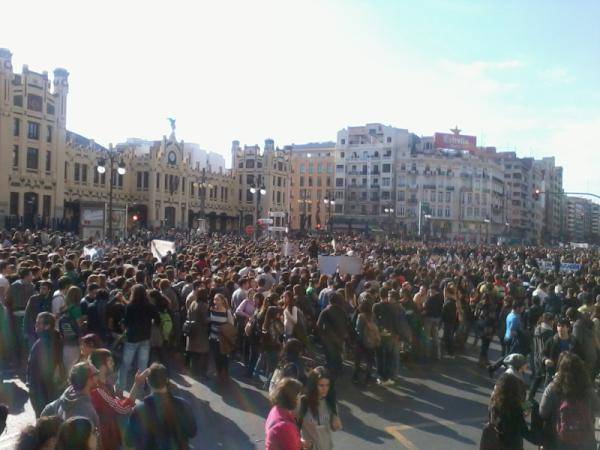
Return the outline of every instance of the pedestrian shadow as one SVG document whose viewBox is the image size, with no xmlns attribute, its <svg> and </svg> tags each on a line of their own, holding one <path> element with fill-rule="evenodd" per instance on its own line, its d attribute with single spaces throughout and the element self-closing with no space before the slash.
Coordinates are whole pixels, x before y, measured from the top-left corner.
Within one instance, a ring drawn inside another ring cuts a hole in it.
<svg viewBox="0 0 600 450">
<path fill-rule="evenodd" d="M 250 439 L 246 433 L 233 421 L 212 409 L 209 402 L 198 398 L 189 391 L 185 390 L 177 390 L 176 395 L 182 397 L 191 404 L 198 429 L 197 435 L 190 444 L 190 449 L 197 450 L 222 450 L 226 449 L 247 450 L 256 450 L 256 445 Z"/>
<path fill-rule="evenodd" d="M 3 381 L 0 385 L 0 403 L 6 404 L 9 408 L 10 414 L 17 414 L 22 413 L 25 409 L 25 405 L 29 399 L 29 395 L 27 391 L 19 386 L 14 382 L 7 382 Z"/>
<path fill-rule="evenodd" d="M 378 444 L 384 444 L 386 437 L 389 441 L 390 435 L 377 428 L 368 425 L 355 416 L 347 406 L 340 402 L 338 405 L 338 410 L 339 416 L 344 424 L 343 427 L 344 432 L 373 443 Z"/>
<path fill-rule="evenodd" d="M 257 415 L 262 418 L 266 418 L 270 410 L 271 406 L 265 392 L 261 391 L 257 388 L 253 388 L 245 387 L 232 379 L 227 385 L 217 385 L 214 391 L 221 395 L 223 402 L 232 407 L 237 409 Z"/>
</svg>

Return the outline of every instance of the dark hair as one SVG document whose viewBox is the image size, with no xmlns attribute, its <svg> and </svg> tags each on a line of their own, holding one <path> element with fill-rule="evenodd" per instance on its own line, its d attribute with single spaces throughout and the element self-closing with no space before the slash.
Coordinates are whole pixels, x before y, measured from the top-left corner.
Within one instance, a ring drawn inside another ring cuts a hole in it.
<svg viewBox="0 0 600 450">
<path fill-rule="evenodd" d="M 154 389 L 160 389 L 166 387 L 168 383 L 168 375 L 167 370 L 165 366 L 159 363 L 153 363 L 149 369 L 148 380 L 148 384 Z"/>
<path fill-rule="evenodd" d="M 62 423 L 62 419 L 58 416 L 49 416 L 45 417 L 41 417 L 36 421 L 35 425 L 28 425 L 22 430 L 18 439 L 15 449 L 18 450 L 37 450 L 44 446 L 48 441 L 50 439 L 57 436 L 60 427 Z"/>
<path fill-rule="evenodd" d="M 511 374 L 505 373 L 498 379 L 491 396 L 490 408 L 499 415 L 505 414 L 520 405 L 524 398 L 523 399 L 524 390 L 519 379 Z"/>
<path fill-rule="evenodd" d="M 89 361 L 98 369 L 107 364 L 108 359 L 112 357 L 112 354 L 110 350 L 103 348 L 99 348 L 92 351 L 89 357 Z"/>
<path fill-rule="evenodd" d="M 326 379 L 330 380 L 330 388 L 326 398 L 325 399 L 331 415 L 338 413 L 335 400 L 335 394 L 333 388 L 333 384 L 330 373 L 324 366 L 318 366 L 309 372 L 307 381 L 306 394 L 301 401 L 306 402 L 309 410 L 310 410 L 314 417 L 318 417 L 319 396 L 318 387 L 319 380 Z"/>
<path fill-rule="evenodd" d="M 88 442 L 90 437 L 95 431 L 93 423 L 88 418 L 82 417 L 73 417 L 66 420 L 60 427 L 58 435 L 58 439 L 56 445 L 55 450 L 88 450 Z"/>
<path fill-rule="evenodd" d="M 56 320 L 54 315 L 49 312 L 42 312 L 38 314 L 37 318 L 41 321 L 43 325 L 47 327 L 54 328 L 56 324 Z"/>
<path fill-rule="evenodd" d="M 280 380 L 276 385 L 274 390 L 270 395 L 270 400 L 273 405 L 278 406 L 291 411 L 295 410 L 297 406 L 297 399 L 302 389 L 302 385 L 297 379 L 285 377 Z"/>
<path fill-rule="evenodd" d="M 140 284 L 135 284 L 131 289 L 130 300 L 130 304 L 135 305 L 148 304 L 148 300 L 145 287 Z"/>
<path fill-rule="evenodd" d="M 563 352 L 560 357 L 558 363 L 558 367 L 554 381 L 557 393 L 562 396 L 575 399 L 579 399 L 585 397 L 588 393 L 591 387 L 591 383 L 588 371 L 582 359 L 574 353 L 570 352 Z"/>
</svg>

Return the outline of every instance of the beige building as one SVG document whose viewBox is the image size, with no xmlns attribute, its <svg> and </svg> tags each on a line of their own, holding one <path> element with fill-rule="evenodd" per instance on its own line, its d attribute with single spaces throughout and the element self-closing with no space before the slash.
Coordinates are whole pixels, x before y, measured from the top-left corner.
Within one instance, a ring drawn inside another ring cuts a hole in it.
<svg viewBox="0 0 600 450">
<path fill-rule="evenodd" d="M 122 161 L 126 174 L 118 175 L 115 170 L 111 184 L 109 173 L 100 174 L 97 169 L 100 160 L 107 157 L 107 149 L 86 138 L 66 129 L 67 117 L 68 71 L 56 68 L 52 84 L 46 72 L 36 73 L 24 66 L 21 75 L 13 71 L 10 51 L 0 48 L 0 162 L 7 176 L 0 177 L 0 223 L 9 227 L 21 225 L 27 227 L 53 226 L 80 232 L 85 236 L 102 236 L 107 225 L 110 186 L 112 185 L 113 214 L 111 218 L 115 235 L 122 235 L 126 227 L 130 230 L 140 226 L 155 228 L 164 227 L 190 228 L 199 225 L 196 219 L 205 218 L 209 231 L 238 231 L 240 221 L 235 194 L 235 179 L 224 167 L 224 159 L 219 155 L 201 150 L 196 144 L 189 144 L 176 140 L 175 133 L 156 141 L 131 140 L 115 147 L 116 164 Z"/>
<path fill-rule="evenodd" d="M 540 160 L 534 160 L 534 165 L 537 169 L 541 178 L 540 187 L 541 194 L 540 199 L 543 212 L 542 233 L 542 240 L 545 242 L 559 242 L 564 234 L 563 225 L 564 206 L 563 181 L 563 171 L 562 167 L 557 167 L 555 161 L 555 157 L 545 157 Z"/>
<path fill-rule="evenodd" d="M 591 200 L 585 198 L 572 196 L 566 196 L 565 229 L 565 237 L 567 242 L 586 243 L 591 243 L 594 241 L 593 230 L 594 219 L 595 205 Z"/>
<path fill-rule="evenodd" d="M 286 146 L 285 150 L 291 153 L 290 218 L 290 229 L 295 230 L 327 230 L 329 226 L 329 217 L 333 217 L 335 207 L 334 192 L 334 164 L 335 142 L 326 142 L 322 143 L 314 143 Z"/>
<path fill-rule="evenodd" d="M 65 159 L 66 124 L 68 85 L 68 72 L 63 69 L 55 69 L 52 83 L 47 72 L 37 73 L 24 66 L 21 74 L 15 73 L 12 66 L 12 54 L 6 49 L 0 49 L 0 166 L 3 172 L 0 182 L 0 223 L 7 225 L 21 223 L 27 226 L 33 226 L 39 224 L 52 224 L 63 217 L 65 194 L 64 177 L 56 176 L 63 171 Z"/>
<path fill-rule="evenodd" d="M 257 225 L 259 219 L 272 219 L 272 224 L 267 226 L 275 227 L 274 231 L 282 231 L 289 226 L 289 192 L 290 156 L 288 151 L 275 147 L 273 139 L 266 139 L 262 152 L 258 145 L 254 145 L 241 147 L 239 141 L 232 141 L 232 172 L 235 179 L 237 191 L 234 195 L 234 200 L 241 222 L 241 227 L 245 228 L 249 225 Z M 255 190 L 254 194 L 251 190 Z"/>
</svg>

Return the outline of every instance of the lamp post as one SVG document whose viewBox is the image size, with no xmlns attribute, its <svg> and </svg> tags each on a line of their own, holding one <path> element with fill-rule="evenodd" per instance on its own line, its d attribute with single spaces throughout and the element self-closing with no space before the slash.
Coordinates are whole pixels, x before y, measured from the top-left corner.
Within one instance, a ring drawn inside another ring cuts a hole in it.
<svg viewBox="0 0 600 450">
<path fill-rule="evenodd" d="M 256 203 L 255 218 L 254 239 L 258 241 L 258 221 L 259 217 L 260 197 L 262 195 L 266 195 L 266 190 L 264 184 L 259 188 L 253 183 L 250 188 L 250 192 L 256 196 Z"/>
<path fill-rule="evenodd" d="M 202 176 L 199 182 L 193 182 L 193 186 L 198 189 L 198 191 L 200 198 L 200 209 L 201 219 L 205 221 L 204 223 L 205 231 L 206 232 L 208 231 L 206 225 L 206 216 L 205 209 L 206 193 L 207 189 L 212 189 L 213 185 L 207 181 L 206 172 L 206 168 L 202 168 Z"/>
<path fill-rule="evenodd" d="M 114 175 L 115 169 L 115 164 L 116 162 L 116 172 L 122 176 L 126 174 L 126 167 L 122 157 L 121 153 L 114 150 L 111 143 L 108 150 L 105 153 L 106 156 L 98 159 L 96 170 L 100 175 L 105 174 L 108 167 L 109 183 L 109 194 L 108 217 L 108 231 L 107 235 L 108 239 L 112 240 L 113 236 L 112 218 L 113 206 L 113 185 L 117 182 Z"/>
<path fill-rule="evenodd" d="M 332 217 L 332 210 L 335 205 L 335 201 L 333 198 L 325 197 L 324 199 L 324 203 L 329 206 L 328 207 L 328 227 L 331 235 L 332 233 L 333 235 L 333 225 L 331 221 Z"/>
<path fill-rule="evenodd" d="M 486 244 L 489 244 L 489 230 L 490 224 L 491 222 L 489 218 L 485 218 L 484 221 L 485 224 L 486 222 Z"/>
<path fill-rule="evenodd" d="M 387 214 L 388 215 L 391 226 L 392 229 L 389 231 L 393 232 L 394 230 L 393 222 L 394 208 L 391 207 L 391 206 L 387 206 L 389 207 L 383 208 L 383 212 Z"/>
</svg>

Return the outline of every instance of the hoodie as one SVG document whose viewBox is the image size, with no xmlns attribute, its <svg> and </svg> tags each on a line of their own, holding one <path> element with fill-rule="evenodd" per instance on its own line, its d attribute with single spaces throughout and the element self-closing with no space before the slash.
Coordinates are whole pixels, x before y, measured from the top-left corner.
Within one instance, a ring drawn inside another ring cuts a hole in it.
<svg viewBox="0 0 600 450">
<path fill-rule="evenodd" d="M 58 399 L 46 406 L 42 412 L 41 416 L 48 416 L 57 415 L 66 421 L 69 417 L 81 416 L 87 418 L 98 428 L 100 424 L 99 418 L 93 406 L 90 396 L 82 392 L 77 391 L 70 385 Z"/>
</svg>

